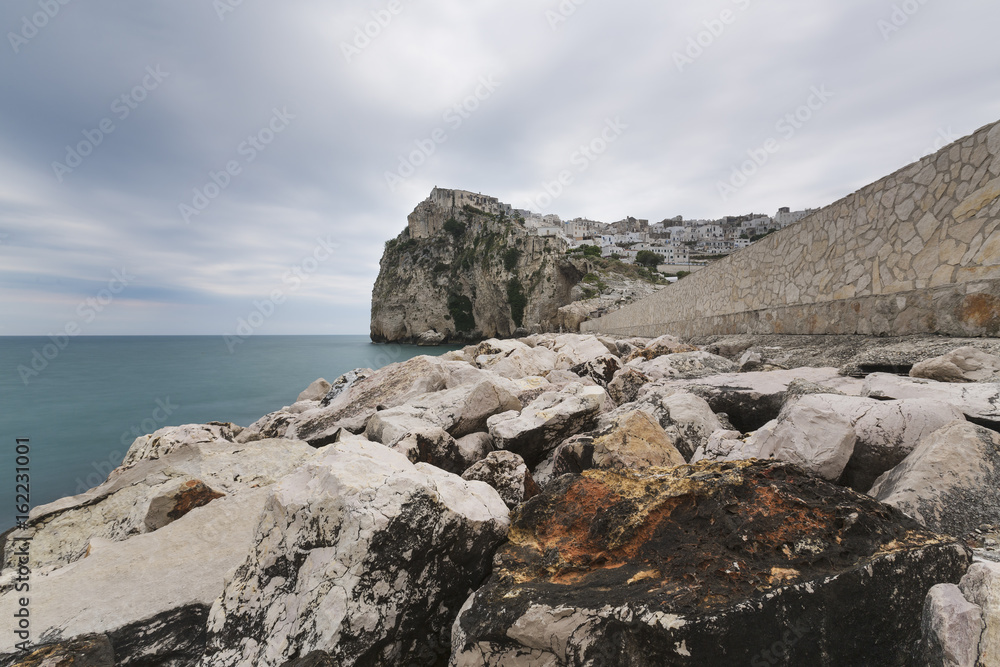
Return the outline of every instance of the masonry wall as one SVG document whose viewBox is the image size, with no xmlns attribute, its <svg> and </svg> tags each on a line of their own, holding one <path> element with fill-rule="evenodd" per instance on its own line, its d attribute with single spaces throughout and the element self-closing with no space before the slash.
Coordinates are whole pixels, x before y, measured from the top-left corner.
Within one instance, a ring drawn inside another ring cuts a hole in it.
<svg viewBox="0 0 1000 667">
<path fill-rule="evenodd" d="M 923 333 L 969 336 L 1000 336 L 1000 123 L 995 123 L 832 204 L 644 300 L 581 326 L 584 332 L 645 336 L 669 334 L 684 336 L 745 333 L 905 335 Z"/>
</svg>

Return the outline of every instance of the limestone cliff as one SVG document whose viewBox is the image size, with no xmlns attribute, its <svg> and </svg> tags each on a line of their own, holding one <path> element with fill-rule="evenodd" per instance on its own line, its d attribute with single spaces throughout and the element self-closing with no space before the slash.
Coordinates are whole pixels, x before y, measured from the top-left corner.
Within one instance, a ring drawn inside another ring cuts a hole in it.
<svg viewBox="0 0 1000 667">
<path fill-rule="evenodd" d="M 565 242 L 555 237 L 530 236 L 518 215 L 494 199 L 456 191 L 435 189 L 430 198 L 420 204 L 409 218 L 409 227 L 386 245 L 372 299 L 371 337 L 375 342 L 412 341 L 431 330 L 447 341 L 464 341 L 496 336 L 507 337 L 520 327 L 533 331 L 550 331 L 559 329 L 559 309 L 580 297 L 581 290 L 573 290 L 593 268 L 591 260 L 567 255 Z M 472 197 L 479 197 L 487 211 L 474 205 Z"/>
</svg>

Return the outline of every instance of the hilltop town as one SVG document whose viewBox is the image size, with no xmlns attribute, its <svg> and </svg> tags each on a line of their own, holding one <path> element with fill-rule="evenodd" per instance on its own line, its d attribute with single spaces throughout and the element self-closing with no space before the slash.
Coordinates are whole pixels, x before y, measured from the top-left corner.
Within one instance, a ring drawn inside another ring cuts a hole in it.
<svg viewBox="0 0 1000 667">
<path fill-rule="evenodd" d="M 651 224 L 649 220 L 632 217 L 609 223 L 579 217 L 565 221 L 555 214 L 542 215 L 528 210 L 514 208 L 490 196 L 459 190 L 444 189 L 435 187 L 427 203 L 452 208 L 470 207 L 494 215 L 504 215 L 521 223 L 532 236 L 561 238 L 570 250 L 585 245 L 599 246 L 602 257 L 613 257 L 627 263 L 634 263 L 639 253 L 646 250 L 662 257 L 661 271 L 697 270 L 706 264 L 707 258 L 718 258 L 747 247 L 772 232 L 783 229 L 811 214 L 817 209 L 794 211 L 782 206 L 774 215 L 755 214 L 733 215 L 714 220 L 699 219 L 685 220 L 681 215 Z M 418 208 L 411 217 L 410 228 L 411 238 L 425 238 L 436 232 L 444 221 L 432 221 Z"/>
</svg>

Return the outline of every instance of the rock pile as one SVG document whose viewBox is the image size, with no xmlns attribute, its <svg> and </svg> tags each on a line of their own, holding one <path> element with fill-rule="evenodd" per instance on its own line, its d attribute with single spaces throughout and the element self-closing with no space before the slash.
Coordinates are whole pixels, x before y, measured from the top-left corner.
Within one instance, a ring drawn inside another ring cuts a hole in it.
<svg viewBox="0 0 1000 667">
<path fill-rule="evenodd" d="M 535 335 L 516 340 L 490 340 L 436 357 L 418 357 L 377 370 L 358 369 L 330 382 L 318 379 L 288 406 L 246 427 L 217 423 L 166 428 L 136 440 L 119 468 L 94 490 L 33 509 L 26 529 L 14 535 L 30 538 L 32 648 L 17 652 L 13 634 L 0 637 L 0 667 L 59 664 L 180 666 L 527 665 L 1000 665 L 1000 434 L 1000 358 L 959 346 L 900 370 L 850 377 L 829 366 L 786 368 L 774 360 L 793 357 L 722 342 L 703 350 L 674 339 L 613 339 L 575 335 Z M 0 615 L 11 619 L 20 604 L 16 583 L 22 556 L 8 540 L 0 576 Z"/>
</svg>

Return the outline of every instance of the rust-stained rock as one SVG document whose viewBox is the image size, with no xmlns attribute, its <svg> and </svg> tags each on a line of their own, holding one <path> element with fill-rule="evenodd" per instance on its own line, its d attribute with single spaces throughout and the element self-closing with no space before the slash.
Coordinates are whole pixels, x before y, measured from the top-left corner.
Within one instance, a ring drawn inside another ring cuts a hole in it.
<svg viewBox="0 0 1000 667">
<path fill-rule="evenodd" d="M 13 663 L 2 663 L 8 664 L 12 667 L 114 667 L 115 663 L 114 654 L 109 638 L 101 633 L 78 637 L 68 641 L 36 648 Z"/>
<path fill-rule="evenodd" d="M 188 480 L 169 487 L 163 492 L 151 499 L 149 509 L 145 518 L 146 528 L 152 532 L 182 517 L 194 509 L 205 505 L 226 495 L 212 489 L 200 480 Z"/>
<path fill-rule="evenodd" d="M 641 471 L 592 471 L 561 477 L 513 513 L 508 544 L 498 552 L 490 581 L 467 601 L 453 628 L 453 667 L 489 664 L 630 665 L 657 667 L 676 665 L 818 665 L 823 666 L 904 665 L 919 634 L 924 598 L 933 584 L 957 582 L 969 565 L 971 553 L 956 540 L 929 532 L 896 509 L 814 477 L 787 463 L 738 460 Z"/>
</svg>

